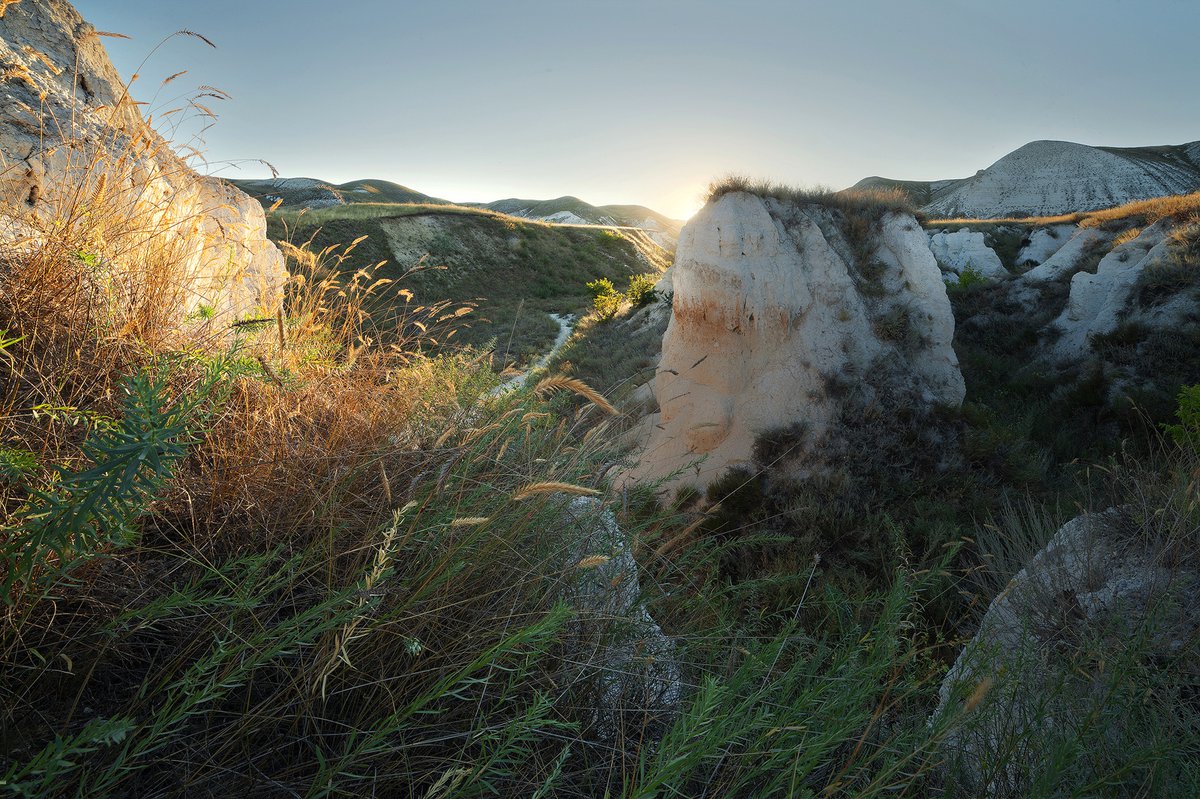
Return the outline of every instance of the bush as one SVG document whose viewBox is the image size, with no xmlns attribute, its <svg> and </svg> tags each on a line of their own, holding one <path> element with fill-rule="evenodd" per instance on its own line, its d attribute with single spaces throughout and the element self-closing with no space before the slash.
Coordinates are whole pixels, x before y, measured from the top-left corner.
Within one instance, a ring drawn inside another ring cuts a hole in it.
<svg viewBox="0 0 1200 799">
<path fill-rule="evenodd" d="M 951 287 L 954 289 L 965 290 L 969 290 L 971 287 L 987 283 L 986 279 L 980 271 L 968 263 L 959 276 L 958 282 Z"/>
<path fill-rule="evenodd" d="M 1179 423 L 1164 426 L 1168 433 L 1179 445 L 1190 448 L 1200 453 L 1200 384 L 1181 388 L 1177 397 L 1178 403 L 1176 413 Z"/>
<path fill-rule="evenodd" d="M 630 276 L 629 286 L 625 294 L 626 299 L 636 308 L 647 304 L 655 300 L 657 296 L 654 288 L 661 276 L 651 273 Z"/>
<path fill-rule="evenodd" d="M 622 294 L 616 291 L 610 279 L 601 278 L 585 284 L 592 293 L 593 297 L 593 311 L 601 320 L 613 319 L 619 310 L 624 298 Z"/>
</svg>

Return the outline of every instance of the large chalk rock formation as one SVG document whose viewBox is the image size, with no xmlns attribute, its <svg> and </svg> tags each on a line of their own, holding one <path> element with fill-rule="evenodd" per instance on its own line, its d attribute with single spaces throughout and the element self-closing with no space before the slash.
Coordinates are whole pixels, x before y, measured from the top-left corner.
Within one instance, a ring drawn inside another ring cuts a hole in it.
<svg viewBox="0 0 1200 799">
<path fill-rule="evenodd" d="M 1164 219 L 1147 228 L 1134 238 L 1114 248 L 1100 260 L 1095 273 L 1079 272 L 1072 277 L 1067 307 L 1053 324 L 1062 334 L 1053 344 L 1052 351 L 1060 362 L 1082 358 L 1089 352 L 1093 337 L 1113 332 L 1121 324 L 1136 313 L 1132 306 L 1144 271 L 1166 265 L 1171 254 L 1170 224 Z M 1190 304 L 1195 310 L 1194 298 Z"/>
<path fill-rule="evenodd" d="M 226 182 L 197 175 L 144 121 L 108 58 L 97 33 L 66 0 L 25 0 L 0 6 L 0 58 L 4 65 L 0 92 L 0 241 L 34 247 L 51 220 L 65 218 L 64 210 L 92 203 L 100 208 L 89 217 L 79 216 L 81 226 L 90 225 L 93 253 L 120 270 L 122 255 L 104 250 L 121 233 L 101 227 L 104 213 L 157 237 L 156 248 L 171 252 L 186 285 L 180 299 L 185 311 L 204 303 L 220 314 L 236 316 L 257 312 L 273 304 L 287 275 L 281 253 L 266 237 L 262 206 Z"/>
<path fill-rule="evenodd" d="M 934 218 L 992 218 L 1016 215 L 1031 216 L 1057 215 L 1117 206 L 1134 200 L 1192 192 L 1200 188 L 1200 141 L 1174 146 L 1131 148 L 1096 147 L 1064 141 L 1033 141 L 1008 154 L 974 176 L 941 187 L 923 210 Z"/>
<path fill-rule="evenodd" d="M 964 384 L 951 344 L 954 322 L 944 283 L 925 234 L 910 214 L 866 210 L 845 212 L 815 204 L 794 204 L 738 192 L 713 200 L 684 227 L 672 271 L 673 308 L 653 389 L 661 412 L 651 419 L 649 439 L 631 477 L 656 479 L 684 470 L 677 479 L 704 487 L 731 466 L 750 463 L 756 438 L 766 431 L 802 426 L 815 469 L 819 467 L 821 442 L 837 434 L 837 420 L 849 395 L 869 403 L 872 395 L 899 397 L 916 406 L 957 405 L 964 397 Z"/>
</svg>

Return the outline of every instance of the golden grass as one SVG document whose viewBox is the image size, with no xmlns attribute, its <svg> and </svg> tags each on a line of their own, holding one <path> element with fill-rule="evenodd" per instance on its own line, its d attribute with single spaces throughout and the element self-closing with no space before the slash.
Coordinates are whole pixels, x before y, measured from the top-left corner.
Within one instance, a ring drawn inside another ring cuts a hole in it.
<svg viewBox="0 0 1200 799">
<path fill-rule="evenodd" d="M 888 212 L 915 213 L 916 210 L 907 194 L 900 188 L 850 189 L 838 191 L 819 186 L 808 188 L 794 187 L 765 180 L 736 175 L 729 175 L 710 182 L 706 195 L 706 202 L 711 202 L 729 193 L 744 192 L 764 198 L 771 198 L 790 203 L 813 203 L 852 213 L 876 217 Z"/>
<path fill-rule="evenodd" d="M 1200 216 L 1200 192 L 1190 194 L 1169 196 L 1136 201 L 1108 209 L 1051 216 L 1007 217 L 985 219 L 961 218 L 931 219 L 927 223 L 927 227 L 980 224 L 1017 224 L 1032 227 L 1038 227 L 1062 224 L 1077 224 L 1084 228 L 1116 223 L 1126 223 L 1145 227 L 1167 217 L 1179 221 L 1186 221 Z"/>
<path fill-rule="evenodd" d="M 552 481 L 545 481 L 527 484 L 514 493 L 511 498 L 515 501 L 523 501 L 542 494 L 561 493 L 582 496 L 599 496 L 601 492 L 595 489 L 564 482 Z"/>
<path fill-rule="evenodd" d="M 115 134 L 98 142 L 60 144 L 66 175 L 30 207 L 10 203 L 0 210 L 8 240 L 0 254 L 0 330 L 16 341 L 5 348 L 7 379 L 0 401 L 8 446 L 36 454 L 40 466 L 30 485 L 47 485 L 55 468 L 81 463 L 86 419 L 105 419 L 117 414 L 122 380 L 167 353 L 187 353 L 175 382 L 181 392 L 197 380 L 205 361 L 232 350 L 238 367 L 228 378 L 229 399 L 171 489 L 213 544 L 220 538 L 236 549 L 239 538 L 306 527 L 325 508 L 374 517 L 390 504 L 395 481 L 405 484 L 430 457 L 420 451 L 445 425 L 420 419 L 453 418 L 462 412 L 457 396 L 464 382 L 487 369 L 469 353 L 436 363 L 423 355 L 429 346 L 449 340 L 469 306 L 416 302 L 412 293 L 373 275 L 378 264 L 352 269 L 356 244 L 313 251 L 307 244 L 285 245 L 291 275 L 279 296 L 249 320 L 235 320 L 219 310 L 198 314 L 210 299 L 196 294 L 199 247 L 227 248 L 227 240 L 198 245 L 196 231 L 223 208 L 179 204 L 199 178 L 148 129 L 130 138 Z M 160 198 L 141 178 L 147 158 L 156 160 L 178 191 Z M 27 495 L 23 487 L 7 481 L 0 488 L 0 511 L 18 509 Z"/>
<path fill-rule="evenodd" d="M 534 393 L 540 396 L 562 390 L 570 391 L 588 400 L 609 415 L 619 415 L 618 411 L 606 398 L 579 379 L 563 376 L 544 378 L 534 387 Z"/>
</svg>

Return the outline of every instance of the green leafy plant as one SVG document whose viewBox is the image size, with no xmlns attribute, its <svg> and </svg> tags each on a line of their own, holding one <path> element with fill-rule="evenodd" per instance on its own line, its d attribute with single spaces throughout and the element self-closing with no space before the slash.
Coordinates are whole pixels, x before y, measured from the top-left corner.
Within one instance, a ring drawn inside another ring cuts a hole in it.
<svg viewBox="0 0 1200 799">
<path fill-rule="evenodd" d="M 1200 452 L 1200 384 L 1181 388 L 1177 397 L 1178 405 L 1176 412 L 1179 424 L 1165 425 L 1166 432 L 1180 445 Z"/>
<path fill-rule="evenodd" d="M 19 480 L 38 467 L 38 459 L 36 453 L 23 448 L 0 446 L 0 478 L 8 480 Z"/>
<path fill-rule="evenodd" d="M 956 288 L 965 290 L 975 286 L 986 284 L 987 281 L 983 274 L 969 262 L 959 275 L 959 279 Z"/>
<path fill-rule="evenodd" d="M 12 604 L 16 597 L 15 587 L 47 587 L 106 546 L 126 544 L 135 537 L 135 521 L 144 513 L 196 439 L 196 433 L 217 398 L 217 387 L 226 371 L 224 358 L 208 361 L 198 386 L 171 401 L 169 377 L 178 360 L 166 358 L 126 379 L 122 416 L 114 425 L 95 425 L 82 450 L 93 466 L 74 473 L 60 467 L 51 489 L 34 489 L 26 506 L 16 515 L 17 525 L 1 546 L 8 567 L 4 581 L 5 601 Z"/>
<path fill-rule="evenodd" d="M 655 289 L 659 276 L 652 273 L 631 276 L 625 296 L 634 307 L 640 307 L 653 301 L 657 295 Z"/>
</svg>

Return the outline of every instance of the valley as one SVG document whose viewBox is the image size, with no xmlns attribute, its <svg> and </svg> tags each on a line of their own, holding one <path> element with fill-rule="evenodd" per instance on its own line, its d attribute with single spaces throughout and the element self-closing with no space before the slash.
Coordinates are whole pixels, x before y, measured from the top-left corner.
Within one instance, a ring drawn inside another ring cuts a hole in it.
<svg viewBox="0 0 1200 799">
<path fill-rule="evenodd" d="M 637 204 L 593 205 L 576 197 L 453 202 L 379 177 L 339 183 L 304 177 L 226 180 L 212 174 L 195 138 L 170 141 L 189 118 L 207 130 L 228 93 L 176 71 L 154 88 L 120 76 L 108 53 L 123 36 L 95 28 L 66 0 L 6 0 L 0 15 L 0 607 L 0 795 L 19 797 L 622 797 L 1032 799 L 1200 796 L 1200 145 L 1103 147 L 1033 140 L 965 180 L 868 179 L 838 191 L 734 175 L 715 178 L 686 222 Z M 573 72 L 521 71 L 521 97 L 486 87 L 487 132 L 515 159 L 502 112 L 543 93 L 554 100 L 541 124 L 571 138 L 610 121 L 594 91 L 581 111 Z M 669 150 L 580 147 L 595 174 L 717 156 L 672 117 Z M 357 115 L 352 146 L 424 159 L 374 113 Z M 601 26 L 566 7 L 533 15 L 502 9 L 525 32 L 564 16 L 581 69 L 589 51 L 573 39 Z M 446 8 L 380 10 L 365 23 L 423 38 Z M 450 104 L 402 109 L 428 127 L 424 147 L 453 137 L 458 93 Z M 461 90 L 500 70 L 465 72 L 439 53 L 439 66 L 419 74 Z M 786 139 L 781 174 L 802 136 L 780 124 L 753 141 Z M 736 80 L 726 96 L 746 115 L 758 95 Z M 671 47 L 653 27 L 635 33 L 657 56 Z M 218 49 L 188 27 L 167 38 Z M 296 130 L 258 140 L 285 153 Z M 373 78 L 364 69 L 337 87 L 347 93 Z M 686 104 L 655 94 L 654 102 L 678 115 Z"/>
</svg>

